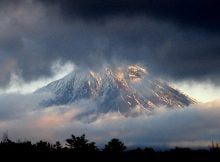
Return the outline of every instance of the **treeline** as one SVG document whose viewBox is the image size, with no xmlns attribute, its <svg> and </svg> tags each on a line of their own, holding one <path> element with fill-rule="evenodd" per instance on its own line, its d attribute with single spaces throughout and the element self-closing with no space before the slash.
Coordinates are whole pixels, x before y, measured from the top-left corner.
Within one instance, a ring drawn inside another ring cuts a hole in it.
<svg viewBox="0 0 220 162">
<path fill-rule="evenodd" d="M 84 134 L 80 136 L 71 135 L 71 138 L 67 139 L 66 138 L 66 142 L 65 146 L 62 146 L 60 142 L 56 141 L 54 145 L 49 142 L 41 140 L 33 145 L 31 141 L 25 141 L 23 142 L 19 141 L 15 142 L 6 137 L 4 137 L 0 144 L 0 152 L 14 152 L 12 151 L 19 152 L 54 152 L 52 151 L 60 152 L 64 152 L 85 153 L 106 152 L 108 152 L 121 153 L 126 150 L 126 147 L 123 142 L 122 142 L 118 139 L 114 138 L 106 144 L 104 149 L 102 150 L 101 150 L 96 146 L 95 142 L 89 142 L 89 140 L 85 138 L 85 134 Z"/>
<path fill-rule="evenodd" d="M 149 147 L 132 149 L 128 149 L 123 142 L 116 138 L 111 139 L 104 147 L 103 149 L 98 148 L 95 142 L 92 142 L 87 139 L 84 134 L 80 136 L 71 135 L 71 137 L 67 139 L 64 146 L 58 141 L 53 144 L 46 141 L 40 141 L 33 144 L 31 141 L 19 141 L 15 142 L 9 139 L 7 135 L 3 137 L 2 141 L 0 143 L 0 158 L 4 158 L 11 159 L 33 161 L 33 160 L 42 161 L 65 161 L 78 160 L 83 161 L 87 160 L 94 161 L 118 161 L 116 160 L 131 161 L 161 160 L 176 161 L 196 160 L 205 161 L 220 161 L 220 149 L 218 145 L 213 143 L 210 148 L 206 150 L 204 149 L 193 150 L 189 148 L 179 148 L 177 147 L 169 150 L 163 151 L 156 151 L 152 148 Z"/>
</svg>

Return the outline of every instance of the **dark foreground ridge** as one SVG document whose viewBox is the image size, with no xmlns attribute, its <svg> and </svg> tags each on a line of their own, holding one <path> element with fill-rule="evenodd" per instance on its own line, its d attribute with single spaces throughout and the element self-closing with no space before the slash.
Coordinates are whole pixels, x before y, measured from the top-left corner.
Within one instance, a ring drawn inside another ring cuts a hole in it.
<svg viewBox="0 0 220 162">
<path fill-rule="evenodd" d="M 168 162 L 177 161 L 191 161 L 189 160 L 198 161 L 220 161 L 220 148 L 218 144 L 212 144 L 208 150 L 202 149 L 193 150 L 189 148 L 179 148 L 177 147 L 169 150 L 163 151 L 156 151 L 152 148 L 146 147 L 144 149 L 138 148 L 131 150 L 127 149 L 124 143 L 118 139 L 114 138 L 105 145 L 104 149 L 100 149 L 96 146 L 95 142 L 90 142 L 84 135 L 76 137 L 78 136 L 71 135 L 71 138 L 67 139 L 65 146 L 62 146 L 59 141 L 54 144 L 44 141 L 40 141 L 34 144 L 29 141 L 21 142 L 15 142 L 11 140 L 6 136 L 5 136 L 0 144 L 0 152 L 1 160 L 25 161 L 95 161 L 93 162 L 102 161 L 152 161 L 170 161 Z"/>
</svg>

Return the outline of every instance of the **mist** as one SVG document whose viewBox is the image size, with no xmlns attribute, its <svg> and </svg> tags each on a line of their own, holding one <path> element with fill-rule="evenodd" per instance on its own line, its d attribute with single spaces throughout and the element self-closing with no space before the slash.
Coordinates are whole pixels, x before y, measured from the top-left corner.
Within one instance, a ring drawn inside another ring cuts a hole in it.
<svg viewBox="0 0 220 162">
<path fill-rule="evenodd" d="M 9 138 L 16 140 L 28 140 L 37 141 L 41 139 L 50 141 L 51 142 L 58 140 L 63 143 L 71 134 L 80 135 L 85 133 L 89 139 L 95 141 L 102 148 L 104 143 L 105 143 L 112 138 L 118 138 L 122 140 L 130 147 L 138 146 L 167 147 L 178 146 L 199 147 L 208 147 L 212 140 L 216 141 L 220 140 L 220 125 L 219 121 L 220 109 L 220 101 L 218 100 L 202 104 L 192 105 L 183 109 L 171 109 L 163 107 L 158 107 L 154 113 L 150 115 L 143 114 L 135 117 L 126 117 L 118 113 L 94 114 L 92 110 L 94 110 L 96 105 L 93 100 L 83 100 L 82 102 L 75 104 L 63 106 L 53 106 L 45 108 L 40 107 L 38 103 L 46 96 L 38 96 L 35 94 L 28 94 L 24 95 L 20 94 L 1 94 L 0 97 L 1 106 L 0 127 L 0 135 L 7 131 L 9 132 Z"/>
</svg>

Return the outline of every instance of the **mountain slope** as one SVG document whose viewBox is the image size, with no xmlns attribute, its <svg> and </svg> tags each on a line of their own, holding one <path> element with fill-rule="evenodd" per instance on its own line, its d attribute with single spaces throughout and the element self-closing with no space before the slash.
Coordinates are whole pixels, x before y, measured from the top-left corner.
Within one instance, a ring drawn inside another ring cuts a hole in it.
<svg viewBox="0 0 220 162">
<path fill-rule="evenodd" d="M 64 105 L 76 103 L 87 99 L 95 101 L 97 108 L 98 113 L 104 113 L 109 112 L 116 111 L 123 114 L 134 114 L 140 113 L 144 111 L 151 111 L 159 106 L 174 107 L 182 108 L 196 102 L 195 100 L 189 97 L 177 90 L 173 88 L 165 82 L 158 80 L 154 79 L 148 74 L 147 70 L 142 67 L 135 65 L 125 66 L 118 68 L 103 68 L 97 72 L 91 71 L 83 71 L 79 69 L 75 71 L 61 79 L 53 82 L 42 88 L 36 91 L 36 93 L 49 93 L 53 95 L 49 98 L 45 99 L 41 104 L 46 107 L 53 105 Z"/>
</svg>

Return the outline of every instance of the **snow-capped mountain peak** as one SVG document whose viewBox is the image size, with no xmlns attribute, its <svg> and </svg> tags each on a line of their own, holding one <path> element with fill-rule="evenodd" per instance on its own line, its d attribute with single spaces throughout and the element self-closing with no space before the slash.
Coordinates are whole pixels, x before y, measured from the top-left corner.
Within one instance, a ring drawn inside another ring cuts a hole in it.
<svg viewBox="0 0 220 162">
<path fill-rule="evenodd" d="M 40 89 L 35 92 L 38 93 L 51 93 L 52 97 L 45 99 L 41 104 L 46 107 L 53 105 L 63 105 L 72 104 L 88 99 L 93 100 L 96 104 L 98 113 L 103 113 L 112 111 L 116 111 L 128 115 L 134 112 L 152 111 L 156 108 L 160 106 L 164 106 L 172 108 L 182 108 L 196 102 L 195 100 L 175 89 L 165 82 L 157 79 L 153 79 L 145 68 L 137 65 L 130 65 L 114 68 L 106 67 L 98 71 L 85 71 L 78 69 L 61 79 L 53 82 Z"/>
</svg>

